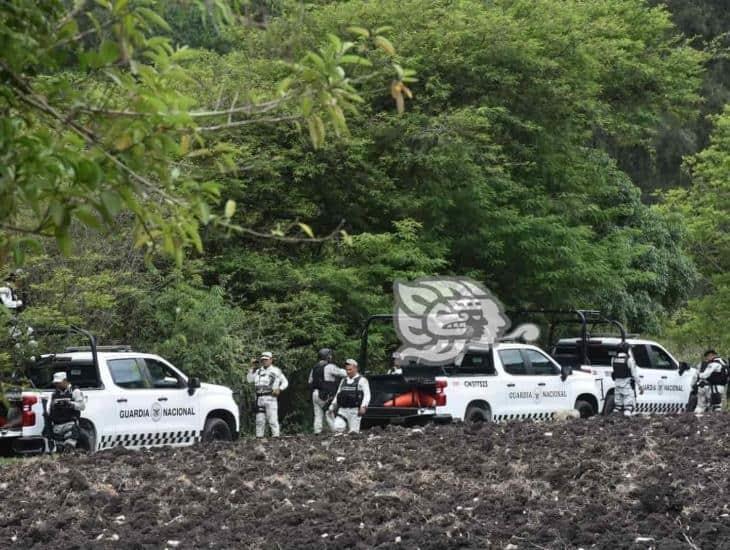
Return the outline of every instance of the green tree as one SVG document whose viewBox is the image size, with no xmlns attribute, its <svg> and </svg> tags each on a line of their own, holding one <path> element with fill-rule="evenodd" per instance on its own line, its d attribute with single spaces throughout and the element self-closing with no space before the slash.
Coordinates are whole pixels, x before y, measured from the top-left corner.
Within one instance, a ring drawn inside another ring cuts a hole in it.
<svg viewBox="0 0 730 550">
<path fill-rule="evenodd" d="M 235 222 L 283 230 L 305 219 L 318 234 L 328 233 L 343 218 L 349 233 L 390 233 L 394 222 L 413 220 L 419 227 L 411 249 L 443 259 L 430 273 L 469 275 L 484 281 L 511 305 L 600 307 L 630 322 L 634 329 L 658 328 L 660 316 L 681 304 L 693 282 L 694 268 L 681 247 L 682 225 L 642 203 L 640 191 L 618 166 L 605 141 L 642 146 L 650 141 L 667 116 L 684 119 L 696 116 L 704 57 L 678 36 L 666 10 L 650 9 L 641 1 L 561 2 L 402 2 L 383 1 L 334 3 L 271 21 L 265 32 L 246 33 L 237 53 L 215 55 L 196 73 L 204 91 L 218 86 L 230 95 L 241 78 L 265 84 L 273 78 L 268 56 L 298 55 L 315 44 L 317 35 L 339 32 L 356 20 L 371 29 L 390 21 L 401 22 L 392 32 L 405 66 L 414 68 L 420 80 L 411 86 L 416 99 L 408 113 L 398 118 L 377 115 L 384 107 L 382 94 L 373 92 L 352 120 L 352 137 L 345 143 L 328 143 L 315 151 L 293 131 L 257 129 L 231 137 L 241 171 L 220 183 L 240 207 Z M 295 273 L 332 260 L 345 252 L 321 247 L 264 246 L 248 239 L 242 241 L 245 253 L 229 241 L 213 236 L 209 241 L 212 269 L 231 293 L 249 304 L 259 299 L 289 300 L 297 292 L 297 278 L 278 278 L 271 296 L 267 286 L 239 286 L 238 274 L 251 271 L 249 250 L 263 250 L 273 265 L 281 262 Z M 374 304 L 363 298 L 349 318 L 349 334 L 356 334 L 358 324 Z M 384 271 L 377 287 L 389 294 L 393 275 Z M 268 162 L 258 161 L 263 150 Z M 241 59 L 249 60 L 243 73 Z"/>
<path fill-rule="evenodd" d="M 305 123 L 316 146 L 324 140 L 328 125 L 338 136 L 347 132 L 345 112 L 354 112 L 360 97 L 345 69 L 366 67 L 365 76 L 376 77 L 385 66 L 396 81 L 401 68 L 382 61 L 395 53 L 383 35 L 364 36 L 347 43 L 332 35 L 317 50 L 304 52 L 297 62 L 278 65 L 281 80 L 262 91 L 240 86 L 235 98 L 223 108 L 196 102 L 190 94 L 190 66 L 196 58 L 195 52 L 165 36 L 172 31 L 160 12 L 171 9 L 174 2 L 111 0 L 88 2 L 9 0 L 0 12 L 0 113 L 0 260 L 5 262 L 10 254 L 20 264 L 28 250 L 40 248 L 36 236 L 53 236 L 66 254 L 71 252 L 70 226 L 74 219 L 94 229 L 110 228 L 121 211 L 131 212 L 135 222 L 134 239 L 138 247 L 158 244 L 181 264 L 185 248 L 203 249 L 198 227 L 216 223 L 227 225 L 236 205 L 231 201 L 219 212 L 220 188 L 215 182 L 196 171 L 195 156 L 214 154 L 219 167 L 226 172 L 234 169 L 226 144 L 216 136 L 222 129 L 282 123 Z M 178 10 L 212 5 L 214 16 L 208 25 L 231 23 L 241 2 L 181 2 Z M 374 48 L 384 54 L 373 57 L 381 63 L 376 68 L 370 58 Z"/>
<path fill-rule="evenodd" d="M 201 30 L 198 57 L 180 62 L 186 76 L 165 92 L 189 98 L 191 109 L 207 106 L 218 115 L 194 117 L 204 142 L 191 139 L 188 153 L 176 162 L 182 177 L 206 182 L 230 203 L 224 231 L 202 230 L 203 249 L 177 269 L 169 261 L 152 253 L 148 267 L 118 271 L 119 288 L 105 286 L 114 280 L 114 263 L 101 259 L 96 274 L 73 259 L 52 258 L 59 275 L 33 279 L 46 312 L 57 309 L 51 289 L 70 279 L 74 295 L 110 300 L 103 315 L 85 305 L 66 308 L 63 315 L 110 327 L 104 338 L 163 353 L 189 372 L 248 391 L 240 379 L 248 361 L 263 349 L 273 350 L 293 384 L 281 399 L 285 424 L 300 426 L 309 421 L 306 378 L 318 347 L 334 346 L 340 359 L 358 354 L 359 330 L 368 314 L 390 311 L 393 281 L 428 275 L 467 275 L 484 282 L 509 306 L 597 307 L 628 322 L 631 330 L 658 329 L 661 320 L 685 302 L 697 276 L 684 242 L 685 220 L 670 210 L 645 205 L 638 180 L 632 180 L 616 151 L 621 147 L 649 148 L 668 119 L 680 124 L 697 116 L 705 56 L 676 31 L 668 12 L 639 0 L 461 0 L 457 1 L 378 0 L 341 2 L 281 3 L 254 22 Z M 178 25 L 162 33 L 175 44 L 188 43 L 195 24 L 177 2 L 166 2 L 165 14 Z M 71 224 L 78 258 L 106 247 Z M 394 337 L 385 330 L 375 330 L 371 347 L 377 361 L 384 361 Z M 131 279 L 142 296 L 119 293 Z M 128 239 L 134 221 L 125 219 L 118 233 Z M 252 115 L 231 111 L 251 104 L 262 109 Z M 334 75 L 340 87 L 323 87 L 324 74 Z M 111 94 L 112 108 L 126 108 L 121 96 Z M 392 116 L 412 94 L 414 100 L 400 116 Z M 397 59 L 386 36 L 399 46 Z M 348 68 L 344 84 L 337 66 Z M 310 232 L 320 239 L 299 239 Z M 283 97 L 271 95 L 281 85 Z"/>
<path fill-rule="evenodd" d="M 730 107 L 726 107 L 724 113 L 713 118 L 715 127 L 709 147 L 689 159 L 687 163 L 693 182 L 691 188 L 673 190 L 666 195 L 665 209 L 684 219 L 689 233 L 687 248 L 692 254 L 702 276 L 687 307 L 676 316 L 671 325 L 671 332 L 678 341 L 688 346 L 694 343 L 699 347 L 715 346 L 723 350 L 730 350 L 730 331 L 727 327 L 726 319 L 730 304 L 730 183 Z"/>
</svg>

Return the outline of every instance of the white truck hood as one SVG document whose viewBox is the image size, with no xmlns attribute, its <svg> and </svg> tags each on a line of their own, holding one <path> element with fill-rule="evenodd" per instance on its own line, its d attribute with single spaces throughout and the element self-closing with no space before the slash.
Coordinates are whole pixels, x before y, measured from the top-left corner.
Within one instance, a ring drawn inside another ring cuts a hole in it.
<svg viewBox="0 0 730 550">
<path fill-rule="evenodd" d="M 576 379 L 583 380 L 589 380 L 594 378 L 595 377 L 591 374 L 580 370 L 575 369 L 577 370 L 573 370 L 571 374 L 568 378 L 575 377 Z"/>
<path fill-rule="evenodd" d="M 232 390 L 225 386 L 215 384 L 205 383 L 201 383 L 201 387 L 200 389 L 206 393 L 210 394 L 227 395 L 232 395 Z"/>
</svg>

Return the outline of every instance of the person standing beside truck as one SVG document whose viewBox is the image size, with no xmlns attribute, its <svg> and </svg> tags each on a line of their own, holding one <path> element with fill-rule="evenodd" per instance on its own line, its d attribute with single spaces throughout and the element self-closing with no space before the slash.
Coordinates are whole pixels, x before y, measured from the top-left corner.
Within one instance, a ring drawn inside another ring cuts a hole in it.
<svg viewBox="0 0 730 550">
<path fill-rule="evenodd" d="M 366 378 L 360 375 L 358 364 L 354 359 L 347 359 L 345 362 L 345 368 L 347 376 L 341 381 L 334 400 L 330 408 L 331 414 L 336 415 L 343 419 L 347 425 L 347 431 L 350 433 L 356 433 L 360 432 L 361 417 L 365 414 L 371 398 L 369 384 Z"/>
<path fill-rule="evenodd" d="M 278 420 L 278 395 L 288 387 L 288 381 L 281 370 L 273 364 L 273 353 L 266 351 L 261 354 L 258 368 L 251 368 L 247 375 L 247 382 L 253 384 L 255 389 L 255 425 L 256 437 L 264 437 L 267 423 L 273 437 L 280 437 L 280 428 Z"/>
<path fill-rule="evenodd" d="M 695 414 L 701 414 L 709 410 L 714 411 L 718 411 L 722 410 L 726 397 L 725 388 L 728 382 L 728 366 L 718 355 L 713 349 L 709 349 L 703 355 L 703 360 L 696 372 L 693 385 L 696 385 L 697 391 L 697 405 L 695 409 Z"/>
<path fill-rule="evenodd" d="M 611 362 L 612 370 L 612 377 L 615 383 L 614 398 L 615 413 L 627 416 L 633 416 L 636 405 L 636 388 L 638 387 L 640 395 L 644 393 L 640 385 L 640 381 L 636 364 L 633 358 L 629 356 L 629 346 L 627 342 L 621 342 L 617 349 L 617 354 L 613 357 Z"/>
<path fill-rule="evenodd" d="M 79 420 L 81 413 L 85 408 L 85 402 L 83 394 L 78 388 L 73 388 L 68 381 L 66 372 L 55 372 L 53 378 L 53 384 L 55 388 L 50 400 L 48 417 L 51 424 L 50 435 L 57 451 L 62 452 L 76 449 L 80 435 Z"/>
<path fill-rule="evenodd" d="M 334 352 L 328 348 L 323 348 L 318 351 L 319 360 L 310 372 L 308 381 L 311 392 L 314 416 L 314 434 L 321 434 L 325 419 L 330 431 L 334 431 L 334 423 L 331 416 L 325 414 L 336 394 L 338 389 L 338 380 L 347 376 L 345 369 L 336 366 L 333 362 Z"/>
</svg>

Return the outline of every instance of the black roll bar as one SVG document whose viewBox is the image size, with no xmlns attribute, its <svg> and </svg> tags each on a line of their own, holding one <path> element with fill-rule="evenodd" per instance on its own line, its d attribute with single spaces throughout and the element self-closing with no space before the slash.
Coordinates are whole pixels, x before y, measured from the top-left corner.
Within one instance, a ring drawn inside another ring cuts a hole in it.
<svg viewBox="0 0 730 550">
<path fill-rule="evenodd" d="M 588 342 L 589 338 L 588 325 L 590 323 L 592 327 L 599 325 L 611 325 L 616 327 L 619 331 L 622 343 L 626 341 L 626 331 L 623 325 L 619 321 L 605 317 L 599 310 L 577 309 L 523 309 L 507 312 L 508 316 L 528 314 L 544 314 L 553 315 L 553 319 L 550 321 L 547 342 L 548 349 L 554 345 L 553 338 L 556 326 L 563 324 L 580 324 L 580 358 L 583 364 L 589 364 L 588 355 Z M 555 318 L 555 316 L 564 316 L 561 318 Z"/>
<path fill-rule="evenodd" d="M 537 309 L 523 309 L 507 311 L 507 315 L 512 321 L 515 316 L 518 320 L 520 315 L 531 314 L 544 314 L 554 316 L 549 325 L 547 345 L 552 348 L 553 342 L 553 337 L 556 326 L 562 324 L 580 324 L 580 358 L 583 364 L 589 364 L 588 357 L 588 324 L 590 323 L 592 327 L 598 325 L 613 325 L 619 330 L 622 342 L 626 342 L 626 329 L 619 321 L 605 317 L 599 310 L 577 309 Z M 376 321 L 393 321 L 395 316 L 391 314 L 375 314 L 368 317 L 361 332 L 361 340 L 359 362 L 361 370 L 366 371 L 368 358 L 368 340 L 370 325 Z M 564 318 L 555 318 L 562 315 Z M 512 326 L 516 326 L 513 321 Z"/>
<path fill-rule="evenodd" d="M 395 318 L 393 314 L 375 314 L 368 317 L 361 332 L 361 336 L 360 355 L 358 360 L 361 372 L 365 372 L 367 367 L 368 351 L 368 340 L 370 325 L 375 321 L 391 321 Z"/>
<path fill-rule="evenodd" d="M 37 329 L 34 328 L 34 334 L 41 335 L 66 335 L 67 340 L 71 334 L 78 334 L 87 338 L 89 342 L 89 348 L 92 355 L 92 359 L 95 369 L 99 371 L 98 353 L 96 337 L 91 332 L 73 325 L 66 327 L 55 326 Z M 51 353 L 51 358 L 58 354 L 56 353 Z"/>
</svg>

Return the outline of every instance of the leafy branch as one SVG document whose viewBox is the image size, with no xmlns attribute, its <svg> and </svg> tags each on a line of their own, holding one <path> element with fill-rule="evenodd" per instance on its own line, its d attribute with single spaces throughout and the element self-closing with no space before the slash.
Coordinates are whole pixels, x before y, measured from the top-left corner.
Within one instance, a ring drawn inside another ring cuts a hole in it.
<svg viewBox="0 0 730 550">
<path fill-rule="evenodd" d="M 350 31 L 359 37 L 352 43 L 330 34 L 322 47 L 288 66 L 290 74 L 268 100 L 239 104 L 237 91 L 227 108 L 196 106 L 196 101 L 185 92 L 189 88 L 187 63 L 197 55 L 191 49 L 171 47 L 170 39 L 157 33 L 170 27 L 150 3 L 121 0 L 76 1 L 71 7 L 60 1 L 47 3 L 18 2 L 2 18 L 0 41 L 17 46 L 8 50 L 0 63 L 1 84 L 0 109 L 9 114 L 0 143 L 0 159 L 7 167 L 0 171 L 0 183 L 13 191 L 0 215 L 0 264 L 12 256 L 17 263 L 32 244 L 26 235 L 53 236 L 66 254 L 72 250 L 69 229 L 74 219 L 95 230 L 109 230 L 122 210 L 134 214 L 136 244 L 154 251 L 157 246 L 180 262 L 189 246 L 202 252 L 201 225 L 216 224 L 248 236 L 294 242 L 327 240 L 341 233 L 341 225 L 325 237 L 315 237 L 307 225 L 299 224 L 307 239 L 231 225 L 229 215 L 212 213 L 210 204 L 221 204 L 220 185 L 203 170 L 202 157 L 213 154 L 224 168 L 233 163 L 231 150 L 221 136 L 252 125 L 307 124 L 313 146 L 322 146 L 329 127 L 338 138 L 349 135 L 345 114 L 354 114 L 363 100 L 356 86 L 389 75 L 391 92 L 400 113 L 403 109 L 403 96 L 411 96 L 404 83 L 412 76 L 394 61 L 395 49 L 379 32 Z M 233 21 L 238 4 L 215 1 L 213 9 L 215 25 Z M 363 67 L 370 69 L 369 74 L 348 74 L 349 69 L 356 73 Z"/>
</svg>

